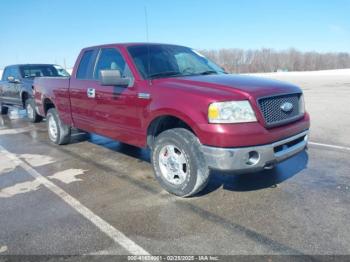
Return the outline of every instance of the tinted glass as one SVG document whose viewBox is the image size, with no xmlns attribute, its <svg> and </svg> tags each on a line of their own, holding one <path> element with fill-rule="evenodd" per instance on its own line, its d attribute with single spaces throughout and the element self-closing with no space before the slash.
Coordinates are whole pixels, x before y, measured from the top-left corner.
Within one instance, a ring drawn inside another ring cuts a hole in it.
<svg viewBox="0 0 350 262">
<path fill-rule="evenodd" d="M 6 67 L 4 72 L 3 73 L 2 79 L 3 81 L 7 81 L 7 79 L 10 75 L 10 71 L 11 73 L 10 67 Z"/>
<path fill-rule="evenodd" d="M 15 79 L 20 79 L 21 77 L 20 78 L 20 73 L 17 66 L 13 66 L 15 67 L 12 67 L 11 74 Z"/>
<path fill-rule="evenodd" d="M 221 68 L 197 52 L 187 47 L 167 45 L 139 45 L 129 47 L 128 50 L 138 70 L 143 77 L 147 79 L 151 78 L 164 77 L 187 76 L 205 74 L 220 74 L 225 73 Z"/>
<path fill-rule="evenodd" d="M 99 56 L 98 61 L 95 69 L 94 76 L 95 80 L 100 78 L 100 71 L 103 70 L 119 70 L 123 78 L 124 77 L 131 77 L 131 73 L 128 66 L 125 61 L 124 59 L 118 50 L 113 48 L 110 48 L 106 49 L 102 49 Z"/>
<path fill-rule="evenodd" d="M 61 67 L 54 65 L 27 65 L 23 66 L 20 66 L 20 72 L 23 78 L 45 77 L 52 77 L 69 76 L 69 74 L 63 69 L 59 71 L 60 70 L 57 69 Z"/>
<path fill-rule="evenodd" d="M 79 65 L 78 70 L 76 76 L 77 79 L 92 79 L 92 73 L 94 61 L 94 50 L 89 50 L 84 53 Z"/>
<path fill-rule="evenodd" d="M 70 77 L 70 74 L 64 69 L 60 66 L 58 65 L 53 65 L 53 66 L 57 71 L 58 75 L 64 77 Z"/>
<path fill-rule="evenodd" d="M 1 78 L 5 81 L 7 81 L 10 76 L 15 78 L 16 79 L 20 79 L 20 75 L 18 69 L 18 67 L 16 66 L 11 66 L 6 68 L 3 74 L 3 78 Z"/>
</svg>

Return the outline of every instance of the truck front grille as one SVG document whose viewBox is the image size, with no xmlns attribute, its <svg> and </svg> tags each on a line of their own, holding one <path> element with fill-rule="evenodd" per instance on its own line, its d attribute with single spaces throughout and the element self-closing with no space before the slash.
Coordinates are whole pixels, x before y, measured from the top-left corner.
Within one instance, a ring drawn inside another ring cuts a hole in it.
<svg viewBox="0 0 350 262">
<path fill-rule="evenodd" d="M 291 94 L 275 96 L 270 97 L 266 97 L 258 99 L 258 103 L 263 116 L 267 127 L 272 127 L 289 123 L 294 121 L 302 117 L 303 113 L 301 102 L 300 100 L 301 94 L 297 93 L 298 94 Z M 293 109 L 287 110 L 283 110 L 283 105 L 289 108 L 291 103 Z"/>
</svg>

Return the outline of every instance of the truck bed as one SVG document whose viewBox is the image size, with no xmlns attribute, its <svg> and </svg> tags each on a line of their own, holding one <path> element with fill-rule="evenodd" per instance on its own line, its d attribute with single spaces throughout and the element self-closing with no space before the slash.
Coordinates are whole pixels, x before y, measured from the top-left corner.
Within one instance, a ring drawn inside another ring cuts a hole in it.
<svg viewBox="0 0 350 262">
<path fill-rule="evenodd" d="M 48 101 L 55 101 L 55 106 L 58 110 L 60 117 L 62 121 L 68 124 L 72 124 L 71 112 L 69 95 L 70 77 L 42 77 L 34 79 L 34 96 L 38 112 L 41 116 L 46 117 L 47 110 L 50 106 Z"/>
</svg>

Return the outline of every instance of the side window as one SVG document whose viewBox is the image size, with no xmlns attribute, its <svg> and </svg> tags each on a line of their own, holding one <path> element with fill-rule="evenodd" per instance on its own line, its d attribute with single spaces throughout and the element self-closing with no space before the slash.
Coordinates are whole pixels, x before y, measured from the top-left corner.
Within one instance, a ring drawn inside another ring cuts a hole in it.
<svg viewBox="0 0 350 262">
<path fill-rule="evenodd" d="M 94 50 L 85 51 L 80 61 L 76 76 L 77 79 L 92 79 L 92 75 L 93 67 L 95 59 L 95 54 Z"/>
<path fill-rule="evenodd" d="M 7 78 L 10 77 L 10 76 L 15 78 L 16 79 L 20 79 L 20 75 L 18 70 L 17 67 L 13 66 L 11 66 L 6 68 L 3 74 L 3 78 L 1 78 L 5 81 L 7 81 Z"/>
<path fill-rule="evenodd" d="M 11 72 L 13 77 L 16 79 L 20 79 L 21 78 L 20 75 L 18 68 L 19 67 L 14 67 L 12 68 L 12 72 Z"/>
<path fill-rule="evenodd" d="M 107 48 L 109 49 L 101 49 L 97 64 L 96 65 L 94 75 L 95 80 L 100 78 L 100 71 L 103 70 L 119 70 L 123 78 L 131 78 L 132 76 L 131 72 L 128 66 L 123 57 L 117 49 L 111 48 Z"/>
<path fill-rule="evenodd" d="M 7 79 L 10 75 L 10 68 L 8 67 L 6 67 L 3 73 L 2 79 L 3 81 L 7 81 Z"/>
</svg>

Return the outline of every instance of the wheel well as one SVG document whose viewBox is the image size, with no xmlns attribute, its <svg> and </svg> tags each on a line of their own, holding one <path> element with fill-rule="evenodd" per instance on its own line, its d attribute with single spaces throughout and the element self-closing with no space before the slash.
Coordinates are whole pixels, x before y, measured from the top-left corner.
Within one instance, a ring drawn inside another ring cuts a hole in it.
<svg viewBox="0 0 350 262">
<path fill-rule="evenodd" d="M 23 108 L 25 108 L 25 101 L 29 98 L 29 94 L 27 92 L 23 92 L 22 95 L 21 94 Z"/>
<path fill-rule="evenodd" d="M 43 101 L 44 112 L 45 114 L 46 115 L 49 109 L 54 108 L 55 108 L 55 106 L 51 100 L 47 98 Z"/>
<path fill-rule="evenodd" d="M 155 139 L 158 135 L 164 131 L 175 128 L 184 128 L 195 134 L 195 133 L 189 125 L 182 120 L 176 117 L 172 116 L 160 116 L 153 120 L 149 126 L 147 130 L 147 143 L 148 147 L 152 148 Z"/>
</svg>

